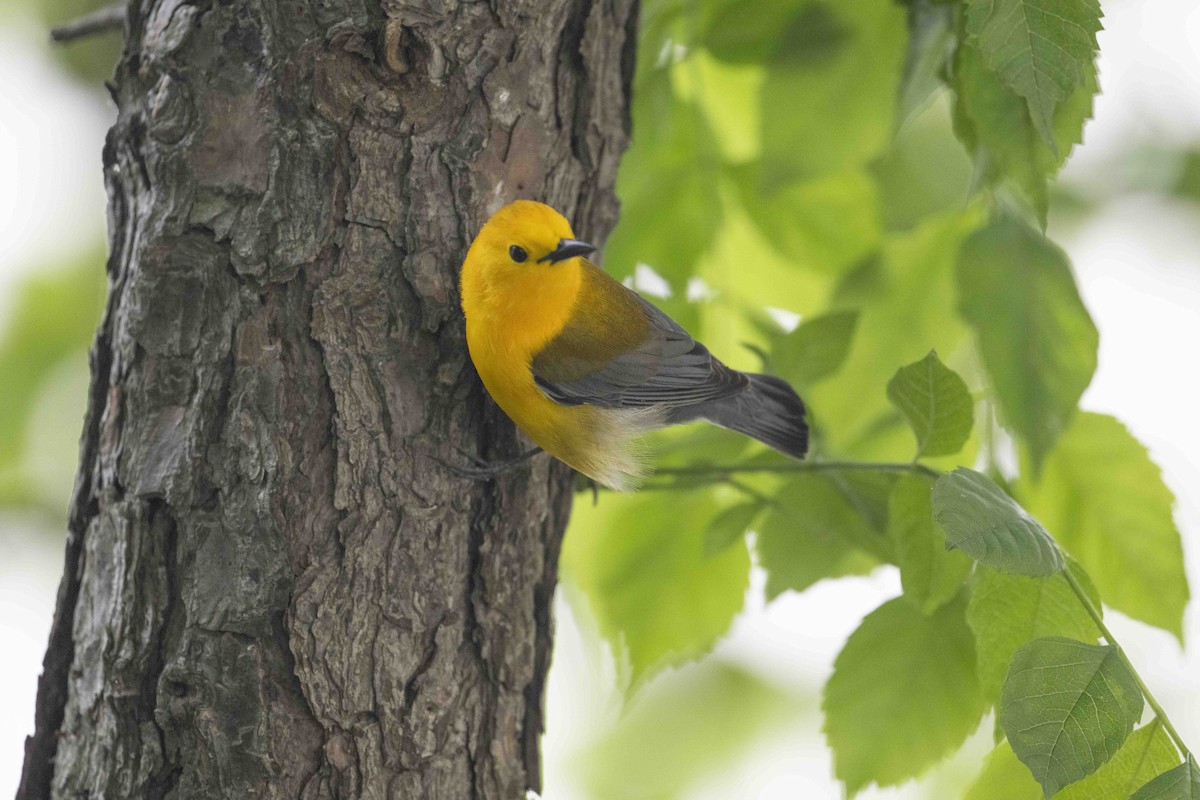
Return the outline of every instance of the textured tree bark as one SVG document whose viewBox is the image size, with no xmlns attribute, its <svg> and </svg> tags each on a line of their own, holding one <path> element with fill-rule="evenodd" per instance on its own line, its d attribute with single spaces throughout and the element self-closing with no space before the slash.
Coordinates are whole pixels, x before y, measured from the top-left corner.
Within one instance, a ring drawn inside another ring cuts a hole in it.
<svg viewBox="0 0 1200 800">
<path fill-rule="evenodd" d="M 120 113 L 103 153 L 110 201 L 110 301 L 92 353 L 93 382 L 70 524 L 67 561 L 18 798 L 520 798 L 540 783 L 538 750 L 558 550 L 570 503 L 570 475 L 543 455 L 492 483 L 470 483 L 445 468 L 472 453 L 499 459 L 521 450 L 512 426 L 484 395 L 466 353 L 456 282 L 468 240 L 492 211 L 517 196 L 543 199 L 566 212 L 580 235 L 602 240 L 616 219 L 613 179 L 626 138 L 637 0 L 493 2 L 336 0 L 134 0 L 127 19 L 127 47 L 112 90 Z"/>
</svg>

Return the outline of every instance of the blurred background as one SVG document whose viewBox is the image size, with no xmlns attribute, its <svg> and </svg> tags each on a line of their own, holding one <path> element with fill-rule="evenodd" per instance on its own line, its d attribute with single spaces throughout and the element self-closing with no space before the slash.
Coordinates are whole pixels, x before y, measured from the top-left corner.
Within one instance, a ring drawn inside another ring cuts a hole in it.
<svg viewBox="0 0 1200 800">
<path fill-rule="evenodd" d="M 86 10 L 70 0 L 0 0 L 0 219 L 0 637 L 7 654 L 0 662 L 0 796 L 12 795 L 19 779 L 24 738 L 32 729 L 35 690 L 61 568 L 65 520 L 88 381 L 86 351 L 104 302 L 105 209 L 100 152 L 113 111 L 104 87 L 119 47 L 115 33 L 66 46 L 50 46 L 48 25 Z M 1194 351 L 1200 340 L 1200 11 L 1192 2 L 1106 1 L 1098 72 L 1102 91 L 1084 135 L 1053 190 L 1048 233 L 1070 253 L 1085 302 L 1100 330 L 1099 367 L 1081 406 L 1118 416 L 1148 448 L 1175 494 L 1190 584 L 1200 585 L 1200 382 Z M 843 643 L 865 614 L 901 590 L 896 569 L 888 566 L 765 600 L 765 572 L 753 569 L 744 609 L 710 656 L 657 674 L 630 694 L 628 668 L 605 642 L 584 598 L 588 578 L 571 574 L 572 553 L 557 604 L 558 636 L 550 680 L 545 795 L 549 800 L 806 798 L 841 796 L 821 730 L 820 690 Z M 1170 635 L 1109 611 L 1110 624 L 1186 740 L 1200 743 L 1200 616 L 1192 603 L 1185 617 L 1186 653 Z M 885 171 L 928 197 L 954 192 L 953 140 L 946 98 L 938 97 L 900 132 L 908 144 Z M 987 720 L 956 756 L 904 787 L 864 790 L 867 798 L 949 798 L 962 796 L 992 744 Z M 641 265 L 631 279 L 640 290 L 699 306 L 723 288 L 711 268 L 685 283 Z M 700 103 L 727 103 L 736 110 L 755 75 L 709 63 L 696 69 L 705 84 Z M 814 306 L 801 298 L 809 286 L 801 275 L 790 285 L 761 287 L 745 300 L 775 307 L 774 316 L 791 322 Z M 615 524 L 603 497 L 595 509 L 582 494 L 568 539 L 586 543 L 593 527 Z M 737 220 L 726 219 L 701 259 L 737 244 Z M 617 229 L 612 252 L 639 246 L 637 231 Z M 713 121 L 721 148 L 737 151 L 739 134 Z M 738 324 L 705 319 L 706 328 Z"/>
</svg>

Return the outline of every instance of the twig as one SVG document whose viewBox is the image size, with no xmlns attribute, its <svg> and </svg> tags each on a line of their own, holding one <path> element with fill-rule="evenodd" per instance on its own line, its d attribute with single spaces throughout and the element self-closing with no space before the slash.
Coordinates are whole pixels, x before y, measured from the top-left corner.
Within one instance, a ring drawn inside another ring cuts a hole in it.
<svg viewBox="0 0 1200 800">
<path fill-rule="evenodd" d="M 758 499 L 768 499 L 746 485 L 734 479 L 733 475 L 756 473 L 789 473 L 864 470 L 921 474 L 934 479 L 942 475 L 939 471 L 919 463 L 884 463 L 837 461 L 814 461 L 771 465 L 738 464 L 732 465 L 701 465 L 686 467 L 664 467 L 653 470 L 653 478 L 666 476 L 711 478 L 711 482 L 648 482 L 638 487 L 643 491 L 669 491 L 694 489 L 706 485 L 721 483 L 730 485 Z"/>
<path fill-rule="evenodd" d="M 1062 571 L 1064 578 L 1100 631 L 1103 637 L 1111 646 L 1115 647 L 1119 655 L 1135 679 L 1144 697 L 1176 747 L 1185 762 L 1189 756 L 1189 751 L 1182 738 L 1172 724 L 1164 711 L 1113 635 L 1106 626 L 1100 613 L 1068 567 Z"/>
<path fill-rule="evenodd" d="M 655 476 L 708 476 L 721 477 L 742 473 L 790 473 L 824 471 L 868 470 L 889 472 L 919 473 L 935 479 L 942 473 L 927 466 L 917 463 L 885 463 L 838 461 L 812 461 L 788 464 L 766 465 L 743 464 L 739 465 L 702 465 L 690 467 L 665 467 L 654 470 Z"/>
<path fill-rule="evenodd" d="M 126 3 L 118 3 L 103 8 L 65 23 L 52 29 L 49 33 L 53 42 L 63 43 L 119 28 L 123 25 L 126 13 Z"/>
</svg>

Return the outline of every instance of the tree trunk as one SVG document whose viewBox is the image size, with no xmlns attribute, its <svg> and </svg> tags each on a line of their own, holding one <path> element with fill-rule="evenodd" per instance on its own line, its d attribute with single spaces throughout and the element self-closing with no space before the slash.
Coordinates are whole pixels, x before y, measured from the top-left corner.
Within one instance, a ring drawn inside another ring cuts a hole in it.
<svg viewBox="0 0 1200 800">
<path fill-rule="evenodd" d="M 458 269 L 470 239 L 493 210 L 518 196 L 543 199 L 566 213 L 581 236 L 602 241 L 616 219 L 613 179 L 626 138 L 637 0 L 536 0 L 500 3 L 384 0 L 134 0 L 127 19 L 127 47 L 112 89 L 120 114 L 103 151 L 110 205 L 110 303 L 92 353 L 93 378 L 61 588 L 18 798 L 520 798 L 539 785 L 539 744 L 558 550 L 570 503 L 569 471 L 542 455 L 491 483 L 469 483 L 444 464 L 515 455 L 523 447 L 507 419 L 486 398 L 468 358 L 457 291 Z"/>
</svg>

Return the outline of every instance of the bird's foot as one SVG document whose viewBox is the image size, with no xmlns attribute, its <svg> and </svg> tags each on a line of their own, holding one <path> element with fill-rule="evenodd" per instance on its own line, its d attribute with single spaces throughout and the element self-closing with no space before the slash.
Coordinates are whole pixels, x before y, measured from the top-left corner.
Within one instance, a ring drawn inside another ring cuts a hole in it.
<svg viewBox="0 0 1200 800">
<path fill-rule="evenodd" d="M 501 460 L 489 461 L 459 448 L 456 448 L 461 455 L 472 462 L 472 466 L 465 466 L 448 462 L 441 459 L 436 459 L 452 472 L 460 477 L 481 482 L 493 480 L 513 468 L 527 461 L 534 456 L 543 452 L 542 448 L 536 447 L 514 458 Z"/>
</svg>

